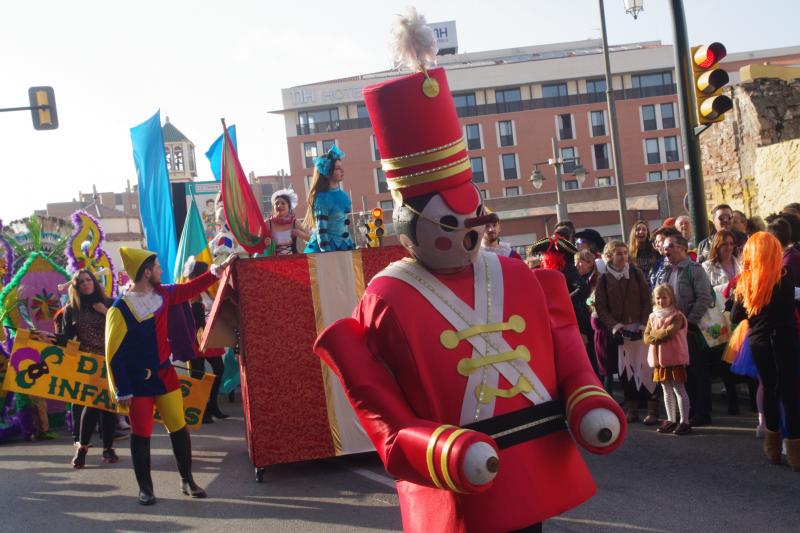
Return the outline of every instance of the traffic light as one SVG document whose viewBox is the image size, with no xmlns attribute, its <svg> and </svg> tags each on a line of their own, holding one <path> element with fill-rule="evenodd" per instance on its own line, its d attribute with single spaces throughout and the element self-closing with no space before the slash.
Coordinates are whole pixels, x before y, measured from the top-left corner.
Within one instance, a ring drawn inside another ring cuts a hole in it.
<svg viewBox="0 0 800 533">
<path fill-rule="evenodd" d="M 730 97 L 722 94 L 722 89 L 729 81 L 728 73 L 718 67 L 720 62 L 727 54 L 725 46 L 720 43 L 716 42 L 709 45 L 693 47 L 691 49 L 697 120 L 698 125 L 705 125 L 724 120 L 723 114 L 733 108 L 733 103 Z"/>
<path fill-rule="evenodd" d="M 36 130 L 50 130 L 58 128 L 58 121 L 54 91 L 52 87 L 46 86 L 29 88 L 29 98 L 32 116 L 33 125 Z"/>
<path fill-rule="evenodd" d="M 371 212 L 371 218 L 367 224 L 367 243 L 368 247 L 379 247 L 381 244 L 381 240 L 384 235 L 383 218 L 383 212 L 381 208 L 374 208 Z"/>
</svg>

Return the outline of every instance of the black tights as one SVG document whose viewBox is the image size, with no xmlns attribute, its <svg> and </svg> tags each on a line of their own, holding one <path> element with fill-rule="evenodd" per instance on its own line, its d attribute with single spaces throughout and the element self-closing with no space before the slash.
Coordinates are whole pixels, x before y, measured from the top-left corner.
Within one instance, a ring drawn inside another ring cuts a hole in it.
<svg viewBox="0 0 800 533">
<path fill-rule="evenodd" d="M 104 450 L 113 447 L 113 440 L 116 428 L 116 413 L 88 407 L 84 407 L 82 415 L 80 419 L 80 443 L 83 447 L 88 445 L 95 429 L 100 419 L 100 431 Z"/>
<path fill-rule="evenodd" d="M 771 431 L 779 431 L 779 415 L 778 402 L 782 405 L 786 420 L 787 438 L 794 439 L 800 437 L 800 416 L 795 395 L 796 364 L 795 343 L 791 340 L 785 340 L 779 335 L 774 337 L 772 343 L 765 343 L 751 344 L 752 355 L 763 385 L 764 397 L 763 407 L 766 427 Z"/>
</svg>

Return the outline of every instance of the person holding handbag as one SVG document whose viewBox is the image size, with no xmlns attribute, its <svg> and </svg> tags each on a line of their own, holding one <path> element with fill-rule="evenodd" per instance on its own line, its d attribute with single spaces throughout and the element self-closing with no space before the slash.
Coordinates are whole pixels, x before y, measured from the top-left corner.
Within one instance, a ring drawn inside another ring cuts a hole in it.
<svg viewBox="0 0 800 533">
<path fill-rule="evenodd" d="M 706 340 L 710 347 L 709 356 L 716 365 L 718 361 L 721 366 L 720 373 L 725 386 L 728 405 L 728 414 L 733 415 L 739 414 L 739 405 L 736 387 L 736 378 L 730 371 L 730 365 L 720 360 L 731 330 L 729 318 L 721 313 L 724 308 L 725 299 L 722 294 L 727 285 L 741 273 L 741 265 L 734 253 L 736 245 L 736 239 L 732 231 L 723 228 L 715 234 L 712 241 L 708 259 L 701 264 L 709 279 L 712 289 L 715 293 L 714 304 L 705 317 L 713 311 L 715 315 L 720 334 L 717 338 L 705 334 Z M 717 340 L 719 344 L 713 345 Z"/>
<path fill-rule="evenodd" d="M 626 416 L 628 422 L 638 421 L 638 395 L 640 387 L 646 388 L 651 396 L 648 405 L 648 426 L 658 422 L 658 401 L 652 397 L 655 389 L 652 379 L 652 373 L 646 362 L 647 349 L 642 340 L 642 333 L 651 311 L 651 293 L 644 275 L 637 266 L 629 262 L 628 247 L 622 240 L 613 240 L 608 242 L 604 250 L 604 256 L 607 261 L 607 272 L 599 277 L 595 294 L 595 310 L 599 320 L 616 342 L 617 350 L 609 349 L 607 365 L 618 359 L 620 380 L 623 386 L 625 400 L 627 409 Z M 604 370 L 608 373 L 609 367 Z"/>
</svg>

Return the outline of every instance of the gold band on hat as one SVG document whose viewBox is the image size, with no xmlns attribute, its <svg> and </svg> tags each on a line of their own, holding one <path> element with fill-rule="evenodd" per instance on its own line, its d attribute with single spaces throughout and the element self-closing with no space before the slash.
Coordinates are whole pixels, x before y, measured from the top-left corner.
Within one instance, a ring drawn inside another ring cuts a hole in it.
<svg viewBox="0 0 800 533">
<path fill-rule="evenodd" d="M 393 171 L 431 163 L 445 159 L 454 155 L 461 151 L 466 151 L 467 147 L 463 137 L 442 146 L 437 147 L 423 151 L 387 159 L 381 159 L 381 165 L 384 172 Z"/>
<path fill-rule="evenodd" d="M 450 177 L 465 171 L 471 169 L 471 164 L 468 157 L 462 158 L 446 165 L 404 176 L 386 179 L 389 190 L 395 190 L 436 181 Z"/>
</svg>

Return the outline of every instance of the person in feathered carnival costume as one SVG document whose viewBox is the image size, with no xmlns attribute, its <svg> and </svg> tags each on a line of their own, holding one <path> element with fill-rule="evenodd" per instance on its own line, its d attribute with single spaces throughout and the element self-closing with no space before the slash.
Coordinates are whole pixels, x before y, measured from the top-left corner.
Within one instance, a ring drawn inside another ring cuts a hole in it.
<svg viewBox="0 0 800 533">
<path fill-rule="evenodd" d="M 539 530 L 541 521 L 577 506 L 593 495 L 596 487 L 574 441 L 595 454 L 614 451 L 623 441 L 627 427 L 621 409 L 599 384 L 587 359 L 561 275 L 544 269 L 533 273 L 523 262 L 480 251 L 482 231 L 497 215 L 485 215 L 478 190 L 472 183 L 468 153 L 443 68 L 427 68 L 435 57 L 435 39 L 424 18 L 411 8 L 397 28 L 399 51 L 418 72 L 364 88 L 363 92 L 394 201 L 393 222 L 400 241 L 414 259 L 396 261 L 372 279 L 352 317 L 335 322 L 318 337 L 313 350 L 336 375 L 389 473 L 396 478 L 404 531 L 471 532 L 505 532 L 528 527 Z"/>
<path fill-rule="evenodd" d="M 298 203 L 298 197 L 293 189 L 281 189 L 273 193 L 271 197 L 272 213 L 265 221 L 269 234 L 266 239 L 268 243 L 266 256 L 298 254 L 297 239 L 309 240 L 309 234 L 298 226 L 294 212 Z"/>
<path fill-rule="evenodd" d="M 484 234 L 481 245 L 481 250 L 488 252 L 492 252 L 505 257 L 509 257 L 521 259 L 521 256 L 508 244 L 500 240 L 500 224 L 499 220 L 486 224 Z M 484 207 L 485 214 L 493 214 L 490 209 Z"/>
<path fill-rule="evenodd" d="M 344 178 L 342 163 L 345 153 L 334 144 L 325 155 L 315 158 L 314 163 L 314 172 L 310 187 L 307 204 L 307 212 L 302 224 L 307 228 L 313 230 L 303 253 L 325 252 L 343 250 L 351 250 L 355 248 L 350 227 L 351 222 L 349 216 L 352 210 L 351 198 L 342 190 L 341 185 Z"/>
<path fill-rule="evenodd" d="M 122 247 L 120 253 L 126 271 L 132 276 L 133 286 L 113 303 L 106 316 L 105 350 L 110 390 L 114 392 L 118 405 L 129 410 L 131 430 L 131 455 L 139 490 L 138 502 L 143 505 L 150 505 L 156 502 L 150 472 L 150 441 L 154 418 L 154 406 L 158 408 L 161 418 L 169 433 L 181 480 L 181 489 L 184 494 L 197 498 L 205 497 L 205 491 L 194 482 L 191 471 L 191 442 L 185 419 L 180 382 L 169 358 L 172 351 L 167 338 L 169 307 L 187 301 L 203 292 L 216 282 L 218 270 L 224 268 L 238 256 L 232 254 L 220 267 L 214 266 L 207 272 L 187 283 L 168 285 L 161 285 L 160 280 L 162 270 L 155 253 L 151 251 Z"/>
</svg>

